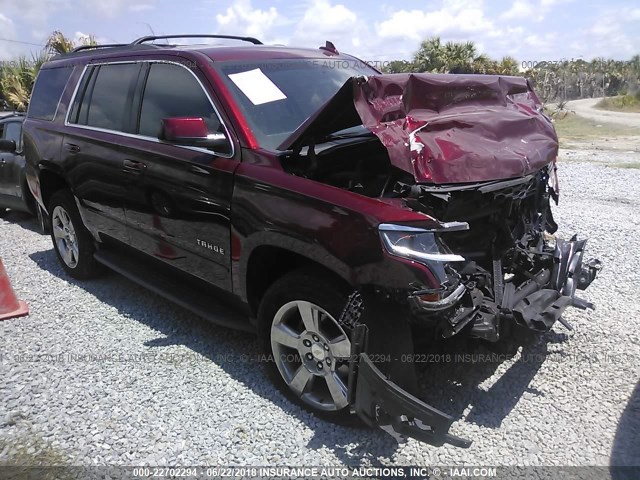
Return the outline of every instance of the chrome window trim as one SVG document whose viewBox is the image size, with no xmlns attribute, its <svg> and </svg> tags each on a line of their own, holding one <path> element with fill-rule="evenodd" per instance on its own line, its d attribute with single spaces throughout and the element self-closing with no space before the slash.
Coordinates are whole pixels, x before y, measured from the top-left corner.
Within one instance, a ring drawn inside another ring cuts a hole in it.
<svg viewBox="0 0 640 480">
<path fill-rule="evenodd" d="M 65 118 L 64 125 L 67 127 L 72 127 L 105 133 L 109 133 L 126 137 L 139 139 L 156 143 L 214 155 L 225 158 L 233 158 L 236 150 L 234 141 L 227 126 L 219 112 L 209 93 L 195 73 L 190 69 L 184 65 L 178 62 L 164 60 L 144 59 L 142 60 L 118 61 L 109 62 L 89 63 L 85 65 L 81 74 L 76 84 Z M 224 129 L 225 134 L 229 140 L 231 145 L 231 153 L 222 153 L 200 147 L 177 145 L 162 141 L 158 138 L 137 134 L 79 124 L 69 122 L 69 117 L 79 89 L 89 67 L 106 65 L 127 64 L 141 64 L 144 63 L 161 63 L 175 65 L 185 69 L 193 76 L 206 96 L 215 113 Z"/>
</svg>

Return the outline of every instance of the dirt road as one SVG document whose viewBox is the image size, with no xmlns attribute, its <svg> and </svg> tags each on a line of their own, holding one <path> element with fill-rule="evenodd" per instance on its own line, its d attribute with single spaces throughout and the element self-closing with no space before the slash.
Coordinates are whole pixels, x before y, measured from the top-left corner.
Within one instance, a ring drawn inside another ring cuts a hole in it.
<svg viewBox="0 0 640 480">
<path fill-rule="evenodd" d="M 602 98 L 591 98 L 587 99 L 568 101 L 566 109 L 573 111 L 578 115 L 595 121 L 620 124 L 627 126 L 640 128 L 640 113 L 617 112 L 595 108 L 595 106 Z"/>
</svg>

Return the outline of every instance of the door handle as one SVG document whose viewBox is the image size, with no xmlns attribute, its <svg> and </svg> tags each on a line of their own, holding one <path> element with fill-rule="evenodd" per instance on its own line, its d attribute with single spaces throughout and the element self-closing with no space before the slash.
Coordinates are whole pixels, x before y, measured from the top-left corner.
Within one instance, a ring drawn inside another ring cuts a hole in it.
<svg viewBox="0 0 640 480">
<path fill-rule="evenodd" d="M 147 165 L 142 162 L 133 160 L 125 159 L 123 162 L 124 171 L 137 174 L 142 173 L 146 169 Z"/>
<path fill-rule="evenodd" d="M 80 148 L 78 145 L 70 143 L 65 143 L 64 146 L 66 150 L 73 154 L 78 153 L 80 152 Z"/>
</svg>

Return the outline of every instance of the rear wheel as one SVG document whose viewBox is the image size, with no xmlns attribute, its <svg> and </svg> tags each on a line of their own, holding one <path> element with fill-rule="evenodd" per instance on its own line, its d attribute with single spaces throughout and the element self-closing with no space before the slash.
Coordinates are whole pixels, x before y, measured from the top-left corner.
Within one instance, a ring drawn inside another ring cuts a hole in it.
<svg viewBox="0 0 640 480">
<path fill-rule="evenodd" d="M 93 256 L 95 249 L 92 237 L 83 224 L 73 196 L 69 190 L 59 190 L 52 195 L 49 205 L 49 210 L 51 217 L 51 236 L 56 254 L 66 273 L 77 279 L 87 279 L 95 276 L 102 270 L 101 265 L 96 262 Z"/>
<path fill-rule="evenodd" d="M 0 218 L 4 218 L 8 213 L 8 209 L 3 207 L 0 207 Z"/>
<path fill-rule="evenodd" d="M 346 296 L 335 284 L 320 273 L 309 270 L 291 272 L 275 282 L 264 295 L 259 311 L 261 338 L 265 352 L 271 359 L 268 364 L 269 373 L 274 382 L 286 396 L 307 409 L 330 420 L 342 422 L 350 420 L 347 397 L 348 363 L 351 348 L 350 331 L 337 322 L 347 300 Z"/>
</svg>

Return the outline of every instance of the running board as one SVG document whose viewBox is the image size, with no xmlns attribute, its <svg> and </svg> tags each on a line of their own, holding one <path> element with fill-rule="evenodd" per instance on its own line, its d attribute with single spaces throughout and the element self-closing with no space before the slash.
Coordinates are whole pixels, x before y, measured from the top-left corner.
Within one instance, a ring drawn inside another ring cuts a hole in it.
<svg viewBox="0 0 640 480">
<path fill-rule="evenodd" d="M 141 260 L 137 257 L 120 250 L 113 252 L 103 249 L 94 253 L 94 258 L 100 263 L 131 280 L 201 317 L 218 325 L 238 330 L 255 332 L 255 328 L 249 321 L 249 317 L 226 305 L 214 297 L 215 293 L 195 285 L 190 285 L 180 279 L 174 279 L 167 275 L 166 268 L 154 265 L 150 262 Z"/>
</svg>

